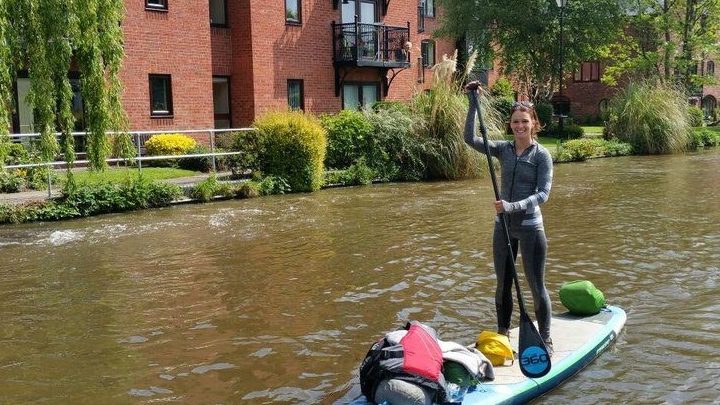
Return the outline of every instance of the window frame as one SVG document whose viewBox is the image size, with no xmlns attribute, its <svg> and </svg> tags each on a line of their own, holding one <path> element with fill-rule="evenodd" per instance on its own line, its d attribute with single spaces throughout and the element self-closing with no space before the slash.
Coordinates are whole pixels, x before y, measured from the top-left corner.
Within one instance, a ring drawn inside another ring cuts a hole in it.
<svg viewBox="0 0 720 405">
<path fill-rule="evenodd" d="M 429 18 L 435 18 L 436 16 L 435 0 L 420 0 L 423 5 L 423 9 L 424 17 Z M 428 3 L 432 3 L 430 7 L 428 7 Z"/>
<path fill-rule="evenodd" d="M 578 83 L 582 83 L 599 82 L 601 77 L 600 70 L 601 72 L 601 66 L 599 61 L 587 61 L 580 63 L 579 69 L 575 71 L 574 78 L 574 82 Z M 590 71 L 588 76 L 585 75 L 585 66 L 589 66 Z"/>
<path fill-rule="evenodd" d="M 172 76 L 169 74 L 154 74 L 152 73 L 148 75 L 150 110 L 150 118 L 174 118 L 174 110 L 172 92 Z M 167 80 L 167 95 L 166 93 L 167 110 L 154 110 L 153 107 L 154 96 L 153 89 L 153 81 L 156 79 L 163 79 Z"/>
<path fill-rule="evenodd" d="M 714 61 L 710 60 L 706 62 L 706 66 L 705 75 L 708 76 L 714 77 L 715 75 L 715 65 Z"/>
<path fill-rule="evenodd" d="M 345 102 L 345 86 L 354 86 L 358 88 L 358 98 L 360 102 L 358 106 L 360 110 L 364 107 L 362 103 L 363 99 L 363 86 L 374 85 L 377 98 L 376 102 L 378 101 L 382 101 L 381 84 L 380 82 L 372 81 L 345 81 L 342 86 L 341 103 L 341 109 L 346 109 Z"/>
<path fill-rule="evenodd" d="M 421 52 L 422 64 L 423 68 L 431 68 L 436 62 L 436 41 L 429 39 L 425 39 L 421 41 Z M 429 50 L 427 49 L 429 45 L 432 45 L 432 63 L 428 63 L 429 56 Z M 426 55 L 428 56 L 426 59 Z"/>
<path fill-rule="evenodd" d="M 297 26 L 302 25 L 302 0 L 285 0 L 285 25 Z M 297 7 L 297 18 L 293 19 L 288 17 L 288 1 L 294 1 Z"/>
<path fill-rule="evenodd" d="M 224 22 L 222 23 L 214 23 L 212 19 L 212 7 L 210 7 L 210 23 L 211 27 L 223 28 L 227 28 L 228 26 L 228 20 L 227 15 L 228 17 L 227 8 L 227 0 L 215 0 L 213 1 L 222 1 L 223 11 Z M 214 0 L 209 1 L 211 2 Z"/>
<path fill-rule="evenodd" d="M 168 0 L 145 0 L 145 10 L 160 11 L 168 11 L 169 7 Z"/>
<path fill-rule="evenodd" d="M 287 94 L 288 108 L 291 110 L 295 110 L 295 107 L 291 103 L 290 95 L 291 84 L 299 84 L 299 88 L 300 94 L 299 96 L 300 100 L 300 104 L 298 108 L 302 111 L 305 111 L 305 107 L 304 80 L 302 79 L 287 79 Z"/>
</svg>

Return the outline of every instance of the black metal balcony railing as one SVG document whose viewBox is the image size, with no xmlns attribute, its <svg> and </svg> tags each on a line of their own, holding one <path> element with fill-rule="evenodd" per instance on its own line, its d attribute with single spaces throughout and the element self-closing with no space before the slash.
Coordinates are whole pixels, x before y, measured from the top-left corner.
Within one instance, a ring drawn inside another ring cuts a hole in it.
<svg viewBox="0 0 720 405">
<path fill-rule="evenodd" d="M 410 35 L 409 22 L 407 27 L 388 26 L 380 24 L 357 23 L 333 24 L 333 46 L 334 52 L 333 59 L 336 64 L 362 66 L 393 67 L 410 67 L 410 48 L 405 44 L 409 42 Z"/>
</svg>

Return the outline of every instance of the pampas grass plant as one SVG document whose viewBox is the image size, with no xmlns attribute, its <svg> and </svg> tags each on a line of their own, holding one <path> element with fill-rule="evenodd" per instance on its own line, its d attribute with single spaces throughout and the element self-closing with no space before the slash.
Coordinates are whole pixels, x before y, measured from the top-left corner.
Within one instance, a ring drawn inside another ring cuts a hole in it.
<svg viewBox="0 0 720 405">
<path fill-rule="evenodd" d="M 452 57 L 443 56 L 442 61 L 433 67 L 433 80 L 429 91 L 420 93 L 411 100 L 411 110 L 414 116 L 414 130 L 420 137 L 428 140 L 431 146 L 428 150 L 426 176 L 430 180 L 451 180 L 480 177 L 487 170 L 479 154 L 464 143 L 463 132 L 468 110 L 467 98 L 462 84 L 473 67 L 478 54 L 474 52 L 469 58 L 464 72 L 457 74 L 457 50 Z M 497 137 L 501 136 L 502 120 L 490 102 L 488 94 L 484 92 L 479 96 L 486 124 L 490 133 Z"/>
<path fill-rule="evenodd" d="M 690 143 L 692 130 L 690 122 L 687 99 L 682 91 L 667 86 L 646 82 L 632 83 L 611 100 L 609 110 L 610 116 L 606 131 L 609 135 L 632 145 L 636 154 L 657 154 L 678 152 L 686 149 Z"/>
</svg>

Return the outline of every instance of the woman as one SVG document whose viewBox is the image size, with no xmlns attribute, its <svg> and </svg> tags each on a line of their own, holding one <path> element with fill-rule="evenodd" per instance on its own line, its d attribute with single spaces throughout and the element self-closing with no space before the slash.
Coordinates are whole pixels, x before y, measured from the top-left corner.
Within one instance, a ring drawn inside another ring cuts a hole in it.
<svg viewBox="0 0 720 405">
<path fill-rule="evenodd" d="M 550 298 L 544 282 L 547 242 L 539 206 L 548 199 L 552 181 L 552 159 L 549 151 L 537 142 L 537 134 L 541 126 L 532 102 L 516 102 L 511 106 L 510 127 L 513 133 L 514 141 L 488 141 L 489 154 L 499 159 L 501 166 L 501 201 L 495 201 L 494 206 L 497 213 L 493 236 L 493 253 L 497 282 L 495 299 L 497 315 L 497 332 L 509 335 L 513 305 L 512 291 L 513 283 L 510 260 L 516 260 L 509 252 L 507 238 L 500 222 L 500 214 L 505 213 L 513 252 L 516 256 L 518 243 L 522 254 L 524 272 L 532 293 L 535 313 L 540 333 L 550 354 L 553 350 L 550 334 L 551 308 Z M 474 135 L 478 82 L 471 82 L 466 86 L 470 103 L 464 131 L 464 140 L 476 150 L 486 153 L 485 145 L 482 138 Z"/>
</svg>

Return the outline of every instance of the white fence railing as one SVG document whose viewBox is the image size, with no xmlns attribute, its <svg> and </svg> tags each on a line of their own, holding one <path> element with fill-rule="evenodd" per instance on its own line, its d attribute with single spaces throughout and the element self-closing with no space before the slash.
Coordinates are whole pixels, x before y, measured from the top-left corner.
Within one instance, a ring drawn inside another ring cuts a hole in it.
<svg viewBox="0 0 720 405">
<path fill-rule="evenodd" d="M 240 155 L 244 151 L 216 152 L 217 134 L 252 131 L 256 128 L 232 128 L 230 129 L 171 130 L 137 131 L 128 131 L 136 149 L 136 155 L 132 158 L 108 158 L 104 160 L 108 163 L 123 162 L 136 162 L 138 170 L 142 170 L 142 161 L 208 157 L 212 158 L 212 169 L 214 173 L 217 169 L 216 157 L 221 156 Z M 209 153 L 178 155 L 147 156 L 143 154 L 145 142 L 155 134 L 189 134 L 201 145 L 206 145 L 211 149 Z M 57 160 L 47 162 L 26 164 L 6 165 L 2 169 L 26 168 L 46 166 L 51 169 L 67 165 L 67 161 Z M 40 137 L 40 133 L 24 133 L 20 134 L 10 134 L 10 138 L 15 142 L 26 144 L 32 140 Z M 48 190 L 48 197 L 52 196 L 52 177 L 49 169 L 47 178 Z M 87 136 L 87 132 L 73 132 L 71 136 L 83 138 Z M 72 165 L 86 165 L 89 160 L 75 160 Z M 108 136 L 118 133 L 108 131 Z M 54 134 L 59 138 L 61 133 Z"/>
</svg>

